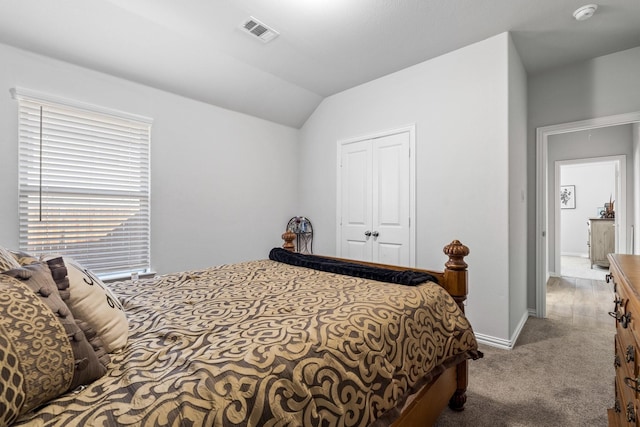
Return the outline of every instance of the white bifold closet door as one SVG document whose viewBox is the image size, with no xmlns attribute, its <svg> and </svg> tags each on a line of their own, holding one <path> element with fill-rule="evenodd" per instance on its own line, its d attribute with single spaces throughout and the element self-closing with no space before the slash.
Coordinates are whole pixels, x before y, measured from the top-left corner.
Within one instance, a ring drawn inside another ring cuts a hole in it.
<svg viewBox="0 0 640 427">
<path fill-rule="evenodd" d="M 341 177 L 340 247 L 341 257 L 387 264 L 403 265 L 407 266 L 411 265 L 410 242 L 410 139 L 409 131 L 375 138 L 343 144 L 341 150 L 340 179 Z"/>
</svg>

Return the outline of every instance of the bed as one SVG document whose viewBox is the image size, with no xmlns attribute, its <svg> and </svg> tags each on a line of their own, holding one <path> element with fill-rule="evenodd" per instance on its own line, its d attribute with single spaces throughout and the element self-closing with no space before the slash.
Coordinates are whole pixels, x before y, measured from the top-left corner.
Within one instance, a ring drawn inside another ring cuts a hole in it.
<svg viewBox="0 0 640 427">
<path fill-rule="evenodd" d="M 165 426 L 317 426 L 419 426 L 431 425 L 446 405 L 462 411 L 466 398 L 468 360 L 481 357 L 471 326 L 463 314 L 467 290 L 467 266 L 464 259 L 470 250 L 456 240 L 443 249 L 448 258 L 443 271 L 429 271 L 295 254 L 275 247 L 266 259 L 159 276 L 154 278 L 104 284 L 85 270 L 82 285 L 105 293 L 107 306 L 127 321 L 124 343 L 106 350 L 98 338 L 121 339 L 123 334 L 114 334 L 117 324 L 100 331 L 98 324 L 82 330 L 106 370 L 84 385 L 69 372 L 62 389 L 75 381 L 75 386 L 57 396 L 31 401 L 32 408 L 9 421 L 16 426 Z M 72 261 L 56 258 L 45 261 L 64 301 L 76 292 L 63 281 L 75 282 Z M 16 273 L 0 282 L 7 289 L 22 279 Z M 24 255 L 19 259 L 22 270 L 35 261 Z M 0 409 L 8 408 L 5 382 L 5 396 L 0 395 Z M 413 281 L 409 284 L 396 284 L 402 280 Z M 7 321 L 0 322 L 6 332 Z"/>
</svg>

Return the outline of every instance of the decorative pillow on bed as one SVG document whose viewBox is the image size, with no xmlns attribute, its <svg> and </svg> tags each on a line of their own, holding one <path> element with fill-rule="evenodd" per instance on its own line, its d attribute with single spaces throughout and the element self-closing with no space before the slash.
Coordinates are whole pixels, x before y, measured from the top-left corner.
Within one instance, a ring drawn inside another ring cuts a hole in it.
<svg viewBox="0 0 640 427">
<path fill-rule="evenodd" d="M 99 336 L 108 352 L 114 352 L 121 349 L 126 345 L 128 337 L 128 321 L 124 310 L 118 299 L 102 281 L 91 272 L 83 267 L 71 258 L 63 257 L 68 273 L 70 297 L 66 302 L 73 314 L 87 323 Z"/>
<path fill-rule="evenodd" d="M 74 355 L 64 326 L 60 323 L 56 314 L 41 300 L 45 298 L 37 295 L 27 286 L 19 280 L 0 273 L 0 425 L 8 425 L 20 415 L 57 396 L 62 394 L 68 390 L 72 382 L 74 370 Z"/>
<path fill-rule="evenodd" d="M 2 272 L 16 268 L 20 267 L 19 263 L 9 251 L 3 247 L 0 247 L 0 272 Z"/>
<path fill-rule="evenodd" d="M 70 297 L 70 286 L 68 276 L 68 271 L 62 257 L 57 257 L 46 261 L 56 286 L 63 301 L 68 305 Z M 109 354 L 102 340 L 95 330 L 87 322 L 75 315 L 76 323 L 80 328 L 91 345 L 101 363 L 106 367 L 111 361 Z"/>
<path fill-rule="evenodd" d="M 30 271 L 33 275 L 28 279 L 17 279 L 38 296 L 42 302 L 48 306 L 53 313 L 57 316 L 57 320 L 64 328 L 72 349 L 75 360 L 75 367 L 70 387 L 72 389 L 92 382 L 106 373 L 106 368 L 101 362 L 81 329 L 77 324 L 72 313 L 61 298 L 48 266 L 42 262 L 21 267 Z M 1 274 L 3 275 L 17 278 L 17 270 L 10 270 Z"/>
<path fill-rule="evenodd" d="M 67 304 L 70 296 L 69 287 L 69 281 L 67 275 L 67 270 L 62 257 L 57 257 L 46 261 L 53 279 L 58 289 L 60 295 L 65 304 Z M 101 339 L 91 327 L 91 326 L 81 319 L 76 316 L 75 321 L 82 331 L 94 350 L 101 364 L 106 367 L 111 361 L 110 357 Z M 41 263 L 39 258 L 26 252 L 15 250 L 8 250 L 18 263 L 18 267 Z M 21 269 L 19 274 L 23 276 L 30 276 L 31 272 L 29 269 Z M 16 267 L 14 270 L 18 271 Z"/>
<path fill-rule="evenodd" d="M 3 272 L 0 277 L 0 425 L 8 425 L 20 415 L 80 385 L 89 384 L 106 373 L 106 368 L 101 363 L 70 311 L 61 298 L 51 272 L 45 263 L 36 263 Z M 27 279 L 20 278 L 23 269 L 31 274 Z"/>
<path fill-rule="evenodd" d="M 11 252 L 3 247 L 0 247 L 0 273 L 3 272 L 14 269 L 20 269 L 21 266 L 14 256 L 11 253 Z M 30 274 L 28 271 L 20 271 L 20 277 L 28 278 Z"/>
<path fill-rule="evenodd" d="M 10 249 L 9 251 L 18 262 L 21 266 L 27 265 L 35 263 L 40 262 L 39 258 L 28 253 L 22 251 Z"/>
</svg>

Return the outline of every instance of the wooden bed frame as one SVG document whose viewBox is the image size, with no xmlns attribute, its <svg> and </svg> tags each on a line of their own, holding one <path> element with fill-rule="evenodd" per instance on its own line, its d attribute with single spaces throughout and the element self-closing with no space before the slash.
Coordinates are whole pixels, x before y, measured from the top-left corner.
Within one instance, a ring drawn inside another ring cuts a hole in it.
<svg viewBox="0 0 640 427">
<path fill-rule="evenodd" d="M 421 427 L 433 425 L 447 404 L 452 410 L 462 411 L 466 402 L 466 393 L 468 382 L 468 361 L 466 360 L 446 370 L 421 390 L 415 398 L 402 412 L 400 416 L 391 426 L 396 427 Z M 401 271 L 410 270 L 429 273 L 437 278 L 439 283 L 453 298 L 464 313 L 464 302 L 467 298 L 468 288 L 468 266 L 464 259 L 469 253 L 469 249 L 458 240 L 454 240 L 442 250 L 448 257 L 444 271 L 437 271 L 374 263 L 347 259 L 343 260 L 351 262 Z M 294 250 L 295 233 L 286 232 L 281 236 L 285 242 L 283 248 L 292 251 Z"/>
</svg>

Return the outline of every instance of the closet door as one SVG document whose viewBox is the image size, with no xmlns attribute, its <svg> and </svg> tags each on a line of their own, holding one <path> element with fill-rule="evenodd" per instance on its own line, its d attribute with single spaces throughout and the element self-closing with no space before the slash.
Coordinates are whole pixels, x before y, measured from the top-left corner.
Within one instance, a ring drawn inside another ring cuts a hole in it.
<svg viewBox="0 0 640 427">
<path fill-rule="evenodd" d="M 410 266 L 410 252 L 409 248 L 410 234 L 409 161 L 409 134 L 405 132 L 380 138 L 373 139 L 372 198 L 372 228 L 374 234 L 372 248 L 372 261 L 387 264 Z"/>
<path fill-rule="evenodd" d="M 342 146 L 341 163 L 341 256 L 347 258 L 367 261 L 371 261 L 372 247 L 371 231 L 372 219 L 372 149 L 370 140 L 366 140 L 347 144 Z"/>
<path fill-rule="evenodd" d="M 340 257 L 383 263 L 410 266 L 412 265 L 410 245 L 411 234 L 410 219 L 410 139 L 409 132 L 401 132 L 375 138 L 348 143 L 341 145 L 340 168 L 340 250 Z"/>
</svg>

